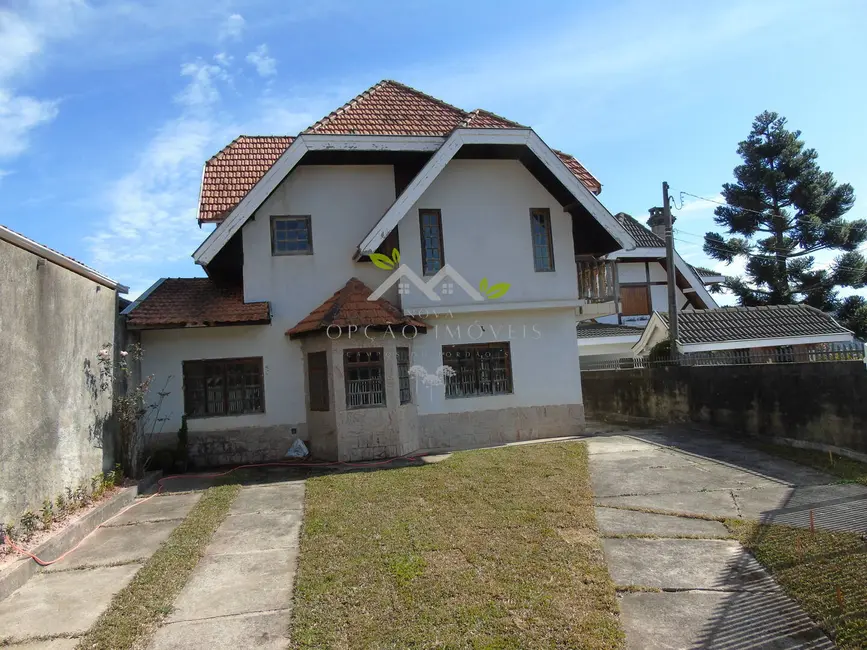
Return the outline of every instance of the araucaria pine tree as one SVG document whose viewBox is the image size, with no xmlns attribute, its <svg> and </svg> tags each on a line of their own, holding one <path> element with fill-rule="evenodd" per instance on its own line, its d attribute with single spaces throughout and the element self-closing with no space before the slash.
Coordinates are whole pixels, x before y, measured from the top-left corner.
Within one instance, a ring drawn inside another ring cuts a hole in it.
<svg viewBox="0 0 867 650">
<path fill-rule="evenodd" d="M 817 164 L 817 151 L 805 147 L 799 132 L 786 129 L 786 118 L 767 111 L 757 116 L 747 139 L 739 144 L 738 153 L 744 162 L 734 169 L 735 183 L 724 183 L 722 192 L 726 205 L 715 208 L 715 223 L 727 230 L 727 238 L 715 232 L 705 234 L 704 251 L 712 258 L 729 263 L 740 257 L 747 258 L 744 277 L 730 277 L 725 284 L 746 306 L 804 303 L 829 311 L 840 308 L 837 287 L 863 287 L 867 281 L 867 262 L 857 249 L 867 238 L 867 220 L 844 220 L 843 216 L 853 207 L 855 196 L 850 184 L 837 184 L 831 172 L 823 172 Z M 814 254 L 826 250 L 842 252 L 828 268 L 816 268 Z"/>
</svg>

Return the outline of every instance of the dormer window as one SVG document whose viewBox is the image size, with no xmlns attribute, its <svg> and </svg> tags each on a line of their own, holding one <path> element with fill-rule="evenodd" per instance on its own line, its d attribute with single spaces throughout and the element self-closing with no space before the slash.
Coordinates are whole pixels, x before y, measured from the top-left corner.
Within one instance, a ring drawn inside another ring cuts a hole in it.
<svg viewBox="0 0 867 650">
<path fill-rule="evenodd" d="M 313 253 L 312 242 L 311 217 L 307 216 L 271 216 L 271 233 L 272 255 L 308 255 Z"/>
</svg>

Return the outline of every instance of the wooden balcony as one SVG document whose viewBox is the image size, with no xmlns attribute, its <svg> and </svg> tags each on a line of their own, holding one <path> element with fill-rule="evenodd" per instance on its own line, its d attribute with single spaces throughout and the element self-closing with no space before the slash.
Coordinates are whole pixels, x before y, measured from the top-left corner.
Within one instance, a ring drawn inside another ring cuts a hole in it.
<svg viewBox="0 0 867 650">
<path fill-rule="evenodd" d="M 576 261 L 578 277 L 578 298 L 591 303 L 602 303 L 615 301 L 616 293 L 616 263 L 612 261 L 599 261 L 594 258 L 576 257 Z"/>
</svg>

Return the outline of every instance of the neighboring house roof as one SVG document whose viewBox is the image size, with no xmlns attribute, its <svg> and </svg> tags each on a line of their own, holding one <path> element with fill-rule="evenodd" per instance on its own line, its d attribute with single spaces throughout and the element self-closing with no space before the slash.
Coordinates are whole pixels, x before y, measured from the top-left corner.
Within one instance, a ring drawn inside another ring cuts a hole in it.
<svg viewBox="0 0 867 650">
<path fill-rule="evenodd" d="M 630 215 L 622 212 L 615 215 L 617 219 L 624 228 L 635 240 L 638 247 L 643 248 L 656 248 L 665 247 L 665 242 L 655 234 Z"/>
<path fill-rule="evenodd" d="M 271 323 L 269 302 L 244 303 L 242 286 L 221 286 L 209 278 L 163 278 L 156 283 L 124 311 L 130 329 L 151 329 L 263 324 Z"/>
<path fill-rule="evenodd" d="M 725 276 L 721 273 L 702 267 L 694 266 L 690 265 L 693 270 L 705 284 L 714 284 L 722 282 L 725 280 Z"/>
<path fill-rule="evenodd" d="M 0 240 L 4 241 L 73 272 L 106 287 L 117 291 L 122 294 L 128 293 L 129 288 L 111 279 L 92 268 L 73 258 L 56 251 L 0 224 Z"/>
<path fill-rule="evenodd" d="M 684 345 L 710 342 L 809 336 L 814 335 L 843 334 L 852 333 L 837 323 L 830 315 L 808 305 L 782 305 L 761 307 L 728 307 L 712 310 L 698 310 L 690 312 L 681 312 L 678 317 L 678 339 Z M 668 313 L 656 312 L 667 327 L 668 323 Z"/>
<path fill-rule="evenodd" d="M 680 312 L 678 316 L 678 343 L 684 351 L 715 350 L 827 342 L 853 341 L 853 334 L 834 320 L 830 315 L 807 305 L 785 305 L 758 307 L 726 307 L 717 309 Z M 643 353 L 660 334 L 668 331 L 668 313 L 654 312 L 641 338 L 633 349 L 638 354 Z"/>
<path fill-rule="evenodd" d="M 422 321 L 407 316 L 391 303 L 384 299 L 368 300 L 373 291 L 354 276 L 339 290 L 296 325 L 285 333 L 292 338 L 317 332 L 326 331 L 331 327 L 346 328 L 350 327 L 383 329 L 390 326 L 396 330 L 405 326 L 413 326 L 420 332 L 425 332 L 427 327 Z"/>
<path fill-rule="evenodd" d="M 643 327 L 633 327 L 615 324 L 589 323 L 579 323 L 576 328 L 577 335 L 579 339 L 586 339 L 606 337 L 640 336 L 643 331 Z"/>
<path fill-rule="evenodd" d="M 383 80 L 305 130 L 302 134 L 424 136 L 445 137 L 457 128 L 499 129 L 529 128 L 482 109 L 467 112 L 412 88 L 391 80 Z M 240 136 L 208 161 L 204 167 L 198 219 L 200 223 L 222 221 L 274 164 L 295 139 L 290 136 Z M 562 162 L 589 190 L 597 194 L 601 191 L 601 184 L 577 159 L 566 153 L 554 151 Z"/>
</svg>

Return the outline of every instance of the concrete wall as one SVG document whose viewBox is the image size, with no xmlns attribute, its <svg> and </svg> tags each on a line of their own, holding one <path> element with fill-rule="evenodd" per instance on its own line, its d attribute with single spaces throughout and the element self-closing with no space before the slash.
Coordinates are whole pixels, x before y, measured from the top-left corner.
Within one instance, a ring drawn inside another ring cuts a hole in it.
<svg viewBox="0 0 867 650">
<path fill-rule="evenodd" d="M 692 421 L 766 438 L 784 438 L 849 449 L 863 454 L 867 451 L 867 370 L 862 362 L 849 362 L 765 364 L 741 366 L 664 367 L 652 369 L 588 372 L 582 373 L 583 393 L 588 415 L 592 417 L 639 418 L 662 422 L 677 421 Z"/>
<path fill-rule="evenodd" d="M 99 374 L 96 357 L 103 344 L 115 341 L 117 306 L 116 292 L 4 241 L 0 241 L 0 522 L 17 517 L 26 509 L 38 509 L 44 499 L 57 497 L 67 487 L 74 488 L 97 473 L 112 466 L 114 461 L 104 444 L 112 398 L 111 391 L 102 394 L 96 387 Z"/>
</svg>

